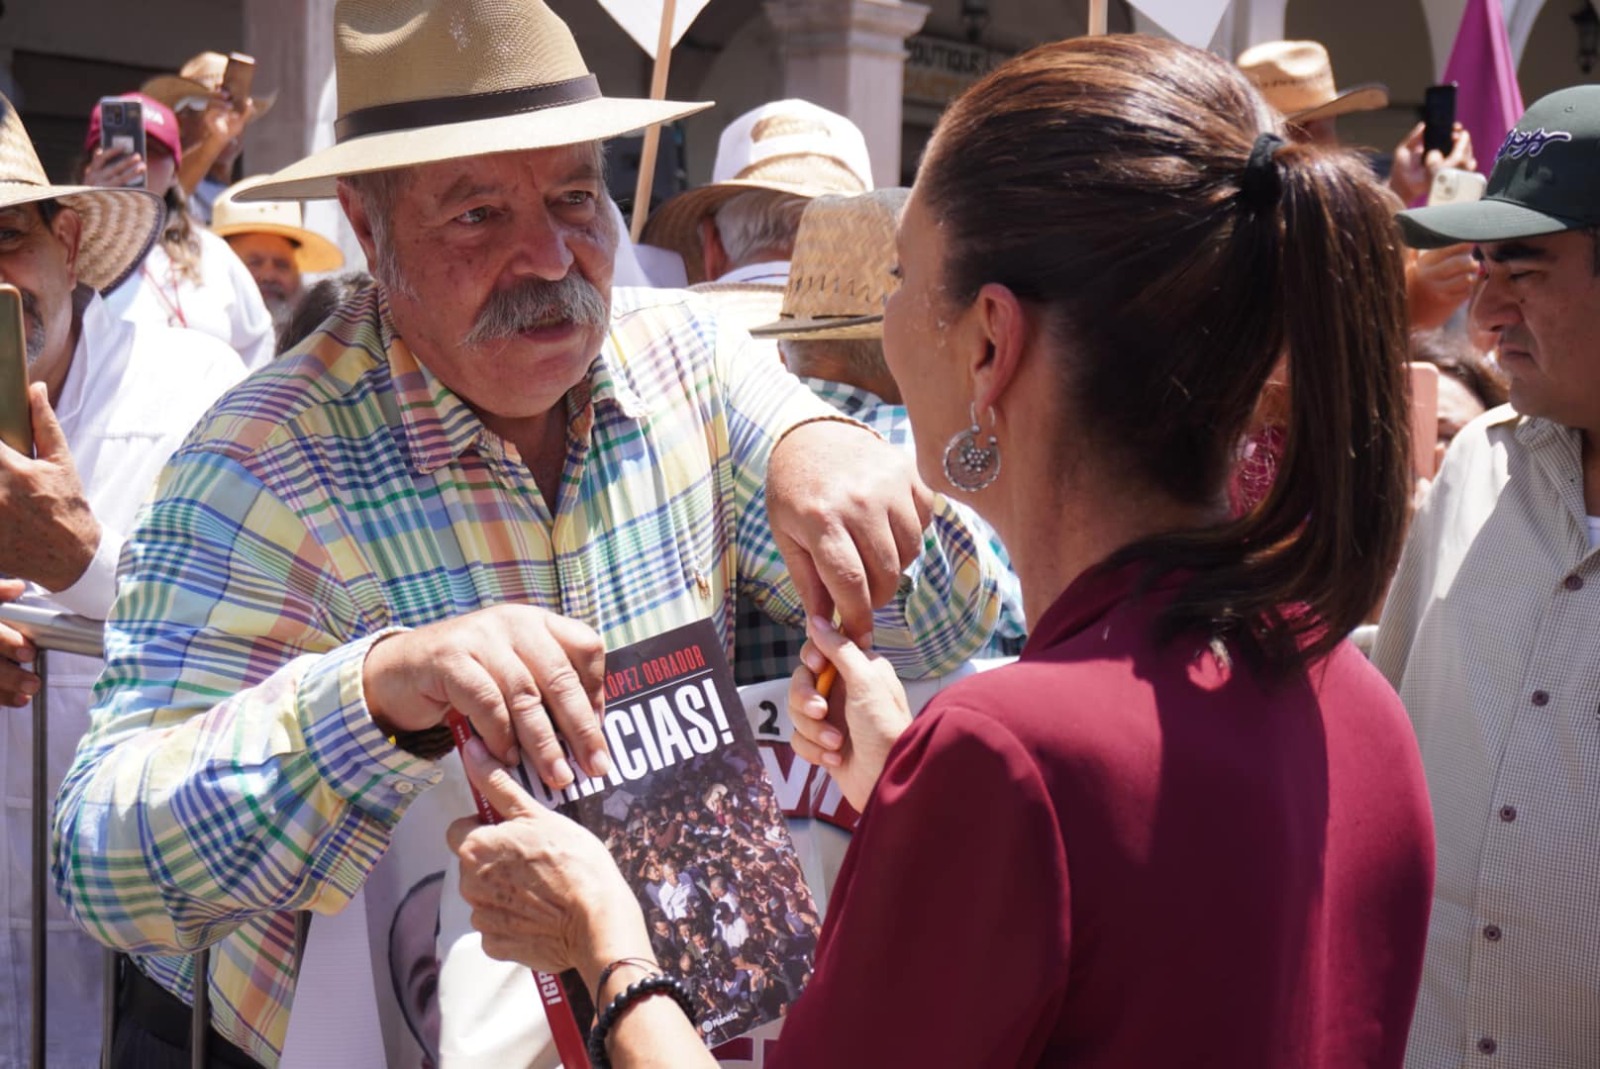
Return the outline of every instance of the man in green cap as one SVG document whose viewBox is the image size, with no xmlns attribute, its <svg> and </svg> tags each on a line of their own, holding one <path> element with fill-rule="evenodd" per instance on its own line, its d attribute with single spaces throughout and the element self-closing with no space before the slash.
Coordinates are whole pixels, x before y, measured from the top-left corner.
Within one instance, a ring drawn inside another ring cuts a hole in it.
<svg viewBox="0 0 1600 1069">
<path fill-rule="evenodd" d="M 1558 1067 L 1600 1064 L 1600 731 L 1600 322 L 1600 85 L 1555 92 L 1534 104 L 1505 138 L 1482 201 L 1411 210 L 1398 215 L 1407 241 L 1417 247 L 1473 242 L 1484 272 L 1471 311 L 1478 327 L 1496 334 L 1500 363 L 1510 381 L 1511 404 L 1484 414 L 1457 436 L 1413 525 L 1379 630 L 1373 659 L 1399 691 L 1414 722 L 1426 767 L 1436 822 L 1437 873 L 1424 976 L 1408 1048 L 1407 1067 L 1483 1066 Z"/>
</svg>

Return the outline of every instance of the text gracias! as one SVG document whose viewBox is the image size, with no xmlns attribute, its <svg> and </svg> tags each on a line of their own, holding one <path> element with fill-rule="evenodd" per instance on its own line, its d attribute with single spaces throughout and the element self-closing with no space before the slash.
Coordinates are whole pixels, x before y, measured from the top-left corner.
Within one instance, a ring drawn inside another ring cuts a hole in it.
<svg viewBox="0 0 1600 1069">
<path fill-rule="evenodd" d="M 606 673 L 605 690 L 607 702 L 602 725 L 612 760 L 612 770 L 607 777 L 580 778 L 562 791 L 550 791 L 536 775 L 527 777 L 538 799 L 551 806 L 593 795 L 611 786 L 635 781 L 675 763 L 713 751 L 735 739 L 714 675 L 707 671 L 703 653 L 697 645 L 658 656 L 634 666 Z M 640 698 L 621 705 L 615 699 L 637 694 Z M 698 679 L 684 678 L 697 673 Z"/>
</svg>

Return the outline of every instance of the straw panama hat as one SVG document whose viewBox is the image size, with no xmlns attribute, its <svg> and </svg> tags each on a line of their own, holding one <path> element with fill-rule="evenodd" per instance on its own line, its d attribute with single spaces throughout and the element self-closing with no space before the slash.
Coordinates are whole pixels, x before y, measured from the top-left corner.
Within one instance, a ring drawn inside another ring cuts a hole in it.
<svg viewBox="0 0 1600 1069">
<path fill-rule="evenodd" d="M 676 251 L 683 257 L 691 282 L 702 281 L 703 259 L 698 222 L 735 195 L 753 189 L 765 189 L 810 198 L 826 194 L 855 195 L 874 188 L 870 158 L 863 134 L 850 119 L 804 100 L 790 99 L 765 104 L 736 118 L 721 132 L 710 184 L 686 191 L 667 201 L 649 217 L 641 239 L 646 243 Z"/>
<path fill-rule="evenodd" d="M 295 259 L 299 270 L 304 273 L 317 273 L 337 270 L 344 265 L 344 256 L 337 246 L 320 234 L 304 228 L 301 205 L 294 201 L 262 201 L 242 204 L 235 199 L 237 194 L 262 183 L 266 176 L 258 176 L 241 181 L 228 188 L 214 203 L 211 231 L 224 238 L 239 234 L 262 233 L 286 238 L 296 245 Z"/>
<path fill-rule="evenodd" d="M 205 51 L 191 58 L 181 67 L 179 73 L 158 75 L 146 81 L 140 91 L 157 99 L 176 111 L 179 103 L 188 98 L 208 98 L 222 84 L 229 56 L 213 51 Z M 263 117 L 275 103 L 277 91 L 260 96 L 251 95 L 253 109 L 249 121 L 253 122 Z"/>
<path fill-rule="evenodd" d="M 895 259 L 895 236 L 898 220 L 910 192 L 905 188 L 886 188 L 852 197 L 824 196 L 812 200 L 802 217 L 779 320 L 750 329 L 752 337 L 798 340 L 870 338 L 882 337 L 884 303 L 898 284 L 891 274 Z"/>
<path fill-rule="evenodd" d="M 601 140 L 700 111 L 711 104 L 604 97 L 565 24 L 540 0 L 339 0 L 335 9 L 335 51 L 338 106 L 334 145 L 279 171 L 243 194 L 239 200 L 335 198 L 338 177 L 495 153 L 548 148 Z"/>
<path fill-rule="evenodd" d="M 1270 105 L 1291 122 L 1304 123 L 1356 112 L 1379 110 L 1389 106 L 1388 88 L 1378 83 L 1366 83 L 1341 90 L 1337 90 L 1328 53 L 1322 44 L 1312 41 L 1276 41 L 1259 44 L 1248 49 L 1238 57 L 1237 65 L 1256 86 Z"/>
<path fill-rule="evenodd" d="M 101 292 L 112 290 L 137 268 L 157 239 L 166 213 L 160 198 L 146 189 L 51 185 L 16 110 L 7 98 L 0 94 L 0 209 L 54 199 L 78 213 L 83 223 L 76 270 L 79 281 Z"/>
</svg>

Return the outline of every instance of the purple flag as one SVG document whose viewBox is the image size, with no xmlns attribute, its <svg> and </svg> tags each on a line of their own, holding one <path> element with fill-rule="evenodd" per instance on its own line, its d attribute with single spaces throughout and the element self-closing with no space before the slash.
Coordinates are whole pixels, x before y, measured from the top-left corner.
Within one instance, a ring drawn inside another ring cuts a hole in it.
<svg viewBox="0 0 1600 1069">
<path fill-rule="evenodd" d="M 1444 83 L 1458 82 L 1457 119 L 1469 131 L 1480 169 L 1487 174 L 1506 135 L 1523 113 L 1524 109 L 1500 0 L 1468 0 L 1443 78 Z"/>
</svg>

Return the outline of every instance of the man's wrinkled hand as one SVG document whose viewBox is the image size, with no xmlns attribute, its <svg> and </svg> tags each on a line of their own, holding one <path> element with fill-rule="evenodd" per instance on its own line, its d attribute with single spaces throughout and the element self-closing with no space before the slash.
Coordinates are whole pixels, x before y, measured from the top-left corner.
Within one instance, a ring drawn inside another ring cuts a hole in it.
<svg viewBox="0 0 1600 1069">
<path fill-rule="evenodd" d="M 98 547 L 102 530 L 89 507 L 64 434 L 49 404 L 45 385 L 37 382 L 28 390 L 36 457 L 27 457 L 0 442 L 0 517 L 0 574 L 26 579 L 54 593 L 68 588 L 86 572 Z"/>
<path fill-rule="evenodd" d="M 864 646 L 870 644 L 873 609 L 893 599 L 902 573 L 922 552 L 922 535 L 932 516 L 933 494 L 916 475 L 910 456 L 863 428 L 832 420 L 803 424 L 786 435 L 773 450 L 767 472 L 767 511 L 775 540 L 808 614 L 829 619 L 837 613 L 843 631 Z"/>
<path fill-rule="evenodd" d="M 604 650 L 599 636 L 583 623 L 531 606 L 502 604 L 382 638 L 371 647 L 363 665 L 363 688 L 370 715 L 388 735 L 421 731 L 439 726 L 452 708 L 467 718 L 493 754 L 510 765 L 525 755 L 552 789 L 563 789 L 575 779 L 558 740 L 565 739 L 589 776 L 607 775 L 610 766 L 602 729 Z"/>
</svg>

